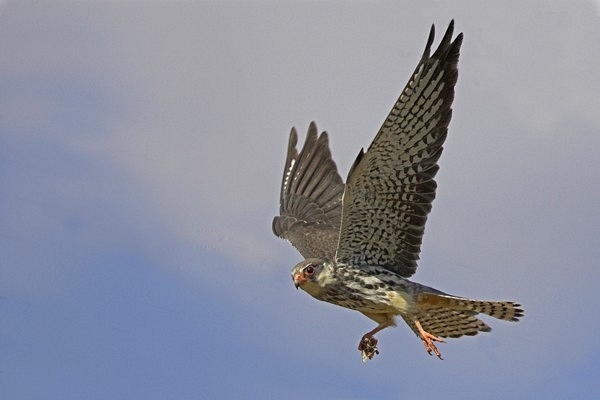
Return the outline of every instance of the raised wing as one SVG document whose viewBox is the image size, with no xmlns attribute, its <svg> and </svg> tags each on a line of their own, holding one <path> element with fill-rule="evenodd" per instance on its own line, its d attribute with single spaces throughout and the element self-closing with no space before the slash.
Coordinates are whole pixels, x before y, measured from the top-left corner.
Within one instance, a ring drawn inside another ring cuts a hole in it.
<svg viewBox="0 0 600 400">
<path fill-rule="evenodd" d="M 461 32 L 452 42 L 453 25 L 452 21 L 435 53 L 429 56 L 435 30 L 432 26 L 424 53 L 416 69 L 366 153 L 361 150 L 349 173 L 343 200 L 342 224 L 336 258 L 338 262 L 360 266 L 378 265 L 408 278 L 416 271 L 427 215 L 431 210 L 437 185 L 434 178 L 439 168 L 437 162 L 441 154 L 452 112 L 451 107 L 458 74 L 457 65 L 463 37 Z"/>
<path fill-rule="evenodd" d="M 299 154 L 296 148 L 297 140 L 297 132 L 293 127 L 290 134 L 286 161 L 282 181 L 280 197 L 280 215 L 274 218 L 272 226 L 274 234 L 287 240 L 306 258 L 319 258 L 333 260 L 337 247 L 340 227 L 342 203 L 342 196 L 344 189 L 344 184 L 332 159 L 326 131 L 318 135 L 316 124 L 311 122 L 304 145 Z"/>
</svg>

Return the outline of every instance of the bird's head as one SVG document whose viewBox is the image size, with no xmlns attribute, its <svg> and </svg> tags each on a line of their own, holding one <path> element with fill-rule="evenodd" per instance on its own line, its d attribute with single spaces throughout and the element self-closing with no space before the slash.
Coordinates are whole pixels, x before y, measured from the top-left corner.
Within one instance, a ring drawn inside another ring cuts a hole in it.
<svg viewBox="0 0 600 400">
<path fill-rule="evenodd" d="M 332 268 L 329 263 L 328 263 L 323 260 L 314 258 L 315 259 L 307 259 L 297 264 L 292 270 L 291 275 L 296 289 L 301 288 L 308 293 L 315 297 L 318 297 L 319 293 L 325 288 L 331 275 Z"/>
</svg>

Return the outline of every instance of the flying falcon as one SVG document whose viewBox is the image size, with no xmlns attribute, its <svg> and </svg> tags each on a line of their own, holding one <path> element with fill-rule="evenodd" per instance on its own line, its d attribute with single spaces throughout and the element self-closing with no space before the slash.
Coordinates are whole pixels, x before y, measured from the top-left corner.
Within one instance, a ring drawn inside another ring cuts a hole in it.
<svg viewBox="0 0 600 400">
<path fill-rule="evenodd" d="M 358 345 L 364 362 L 378 353 L 375 333 L 395 324 L 395 317 L 399 315 L 422 341 L 427 352 L 442 358 L 434 342 L 445 342 L 442 338 L 470 336 L 492 329 L 476 316 L 482 314 L 508 321 L 516 321 L 524 314 L 519 304 L 513 302 L 477 300 L 454 296 L 407 279 L 415 273 L 427 216 L 431 210 L 437 185 L 434 179 L 451 117 L 462 33 L 452 40 L 454 24 L 452 20 L 436 51 L 430 56 L 435 31 L 433 25 L 420 62 L 367 151 L 360 151 L 344 183 L 331 156 L 326 131 L 319 135 L 315 123 L 311 123 L 301 152 L 297 151 L 297 132 L 293 127 L 290 134 L 280 196 L 280 215 L 273 219 L 273 231 L 277 236 L 288 240 L 306 259 L 294 266 L 291 273 L 294 284 L 315 298 L 360 312 L 379 325 L 363 336 Z"/>
</svg>

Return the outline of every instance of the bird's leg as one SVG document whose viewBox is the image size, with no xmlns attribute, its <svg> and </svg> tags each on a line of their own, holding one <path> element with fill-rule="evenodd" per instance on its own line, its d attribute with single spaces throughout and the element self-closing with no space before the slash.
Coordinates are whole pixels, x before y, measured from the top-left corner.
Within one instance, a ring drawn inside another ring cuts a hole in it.
<svg viewBox="0 0 600 400">
<path fill-rule="evenodd" d="M 439 351 L 433 342 L 435 341 L 445 343 L 444 340 L 425 331 L 418 320 L 415 320 L 414 323 L 418 330 L 420 338 L 422 340 L 426 350 L 429 355 L 432 355 L 432 351 L 439 359 L 443 360 Z"/>
<path fill-rule="evenodd" d="M 377 347 L 377 339 L 372 336 L 389 325 L 381 324 L 375 328 L 364 335 L 361 339 L 358 346 L 358 350 L 362 352 L 362 360 L 364 364 L 368 360 L 373 359 L 374 355 L 379 354 Z"/>
</svg>

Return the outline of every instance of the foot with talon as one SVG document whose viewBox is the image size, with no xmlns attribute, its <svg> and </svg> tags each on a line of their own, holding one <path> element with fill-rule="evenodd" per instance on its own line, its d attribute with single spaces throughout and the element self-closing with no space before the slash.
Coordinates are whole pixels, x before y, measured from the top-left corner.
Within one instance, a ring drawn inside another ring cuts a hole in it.
<svg viewBox="0 0 600 400">
<path fill-rule="evenodd" d="M 442 339 L 425 331 L 422 327 L 418 320 L 414 322 L 419 332 L 420 337 L 428 354 L 432 356 L 432 352 L 441 360 L 443 360 L 441 354 L 433 342 L 435 341 L 443 343 L 446 342 Z"/>
<path fill-rule="evenodd" d="M 365 335 L 361 340 L 358 347 L 358 350 L 361 351 L 362 361 L 364 363 L 368 360 L 373 359 L 374 355 L 379 354 L 377 347 L 377 340 L 373 337 Z"/>
</svg>

